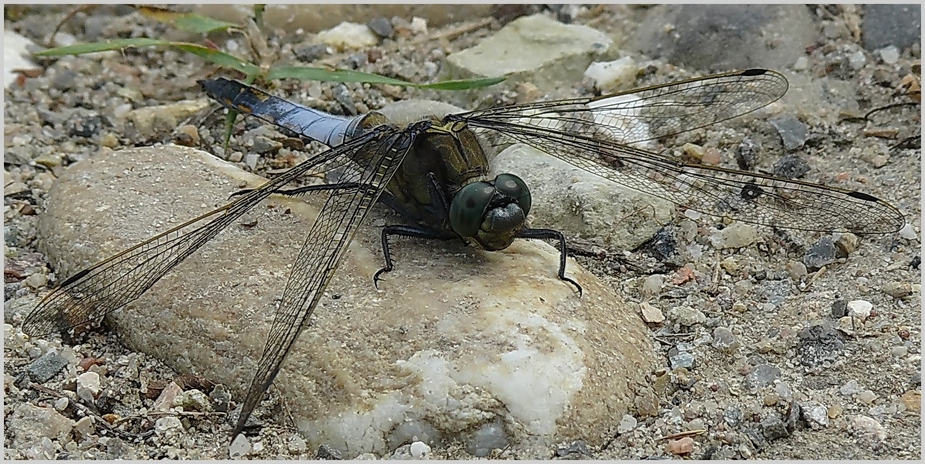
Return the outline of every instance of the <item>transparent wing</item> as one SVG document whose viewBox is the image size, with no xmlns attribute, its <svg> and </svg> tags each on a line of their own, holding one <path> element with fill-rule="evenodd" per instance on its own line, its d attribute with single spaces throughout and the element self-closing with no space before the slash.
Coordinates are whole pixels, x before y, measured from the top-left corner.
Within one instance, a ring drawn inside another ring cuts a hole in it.
<svg viewBox="0 0 925 464">
<path fill-rule="evenodd" d="M 332 192 L 313 225 L 294 264 L 255 375 L 244 402 L 232 437 L 241 432 L 247 419 L 273 381 L 284 359 L 322 295 L 348 244 L 370 208 L 374 204 L 397 169 L 417 137 L 417 129 L 411 126 L 408 130 L 391 132 L 384 141 L 367 147 L 375 152 L 362 157 L 373 161 L 361 176 L 353 175 L 344 182 L 358 187 L 340 189 Z"/>
<path fill-rule="evenodd" d="M 662 85 L 596 98 L 562 100 L 490 109 L 447 116 L 448 121 L 461 120 L 484 136 L 489 144 L 501 145 L 519 142 L 535 147 L 583 169 L 630 188 L 666 199 L 680 206 L 715 216 L 725 216 L 745 222 L 801 230 L 826 231 L 850 231 L 858 233 L 888 233 L 898 231 L 906 222 L 901 213 L 888 203 L 864 193 L 724 168 L 682 163 L 674 159 L 629 145 L 708 126 L 760 108 L 780 98 L 787 89 L 786 79 L 775 71 L 747 70 Z"/>
<path fill-rule="evenodd" d="M 276 178 L 230 203 L 152 238 L 75 274 L 46 296 L 26 318 L 22 330 L 31 335 L 43 335 L 59 330 L 64 330 L 96 320 L 136 299 L 173 268 L 270 194 L 318 165 L 340 159 L 344 163 L 356 158 L 357 152 L 370 143 L 375 143 L 387 136 L 386 131 L 377 131 L 309 159 Z"/>
</svg>

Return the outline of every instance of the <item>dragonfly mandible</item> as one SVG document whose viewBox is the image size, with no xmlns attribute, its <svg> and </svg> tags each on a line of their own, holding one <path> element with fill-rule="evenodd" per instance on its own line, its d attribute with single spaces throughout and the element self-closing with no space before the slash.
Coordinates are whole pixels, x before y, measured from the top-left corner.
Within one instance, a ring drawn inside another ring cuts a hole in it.
<svg viewBox="0 0 925 464">
<path fill-rule="evenodd" d="M 532 201 L 526 184 L 513 173 L 488 179 L 488 147 L 522 142 L 623 186 L 667 199 L 683 208 L 760 225 L 801 230 L 876 234 L 897 232 L 906 222 L 897 208 L 869 194 L 762 174 L 689 163 L 633 146 L 637 143 L 658 139 L 701 128 L 757 110 L 782 97 L 789 86 L 785 77 L 774 71 L 753 69 L 652 86 L 604 96 L 530 103 L 431 117 L 399 127 L 377 112 L 349 118 L 332 115 L 293 103 L 236 81 L 221 78 L 199 81 L 206 93 L 224 106 L 332 147 L 253 190 L 240 192 L 234 201 L 106 259 L 66 279 L 29 313 L 22 327 L 30 336 L 65 330 L 97 320 L 137 298 L 174 267 L 271 194 L 297 195 L 314 191 L 327 191 L 328 197 L 294 263 L 264 349 L 231 437 L 236 437 L 270 385 L 322 295 L 356 230 L 377 200 L 394 209 L 413 224 L 386 226 L 382 232 L 385 266 L 373 279 L 392 269 L 387 237 L 395 235 L 435 239 L 460 239 L 489 251 L 505 249 L 517 238 L 557 240 L 561 254 L 557 276 L 580 290 L 579 284 L 565 276 L 565 239 L 559 231 L 526 227 Z M 286 185 L 306 174 L 323 172 L 342 167 L 345 173 L 332 183 L 287 189 Z"/>
</svg>

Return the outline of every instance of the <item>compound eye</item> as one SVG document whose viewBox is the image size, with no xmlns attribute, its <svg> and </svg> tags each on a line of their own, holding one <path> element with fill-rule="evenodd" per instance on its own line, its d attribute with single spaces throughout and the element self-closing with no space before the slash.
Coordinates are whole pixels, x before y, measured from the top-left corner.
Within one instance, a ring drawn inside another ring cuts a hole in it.
<svg viewBox="0 0 925 464">
<path fill-rule="evenodd" d="M 456 233 L 465 238 L 474 237 L 478 231 L 484 215 L 495 192 L 495 187 L 486 182 L 474 182 L 463 187 L 452 200 L 449 213 L 450 225 Z"/>
<path fill-rule="evenodd" d="M 513 199 L 522 209 L 525 216 L 528 215 L 532 205 L 532 198 L 529 189 L 524 181 L 517 176 L 509 173 L 497 175 L 494 183 L 497 191 Z"/>
</svg>

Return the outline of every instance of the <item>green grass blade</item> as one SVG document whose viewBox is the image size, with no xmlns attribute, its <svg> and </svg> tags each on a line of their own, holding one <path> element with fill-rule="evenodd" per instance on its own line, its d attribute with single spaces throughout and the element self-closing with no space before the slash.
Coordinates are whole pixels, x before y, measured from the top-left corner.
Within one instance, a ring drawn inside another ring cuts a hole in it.
<svg viewBox="0 0 925 464">
<path fill-rule="evenodd" d="M 142 38 L 131 38 L 127 39 L 119 39 L 102 42 L 88 43 L 52 48 L 35 53 L 34 56 L 45 57 L 49 57 L 84 54 L 105 51 L 120 50 L 125 48 L 164 45 L 168 45 L 172 42 L 158 39 Z"/>
<path fill-rule="evenodd" d="M 484 78 L 465 80 L 446 81 L 428 84 L 419 84 L 374 74 L 350 70 L 334 70 L 323 68 L 295 66 L 272 67 L 265 77 L 269 80 L 290 78 L 304 80 L 343 82 L 356 82 L 376 84 L 383 84 L 442 90 L 462 90 L 478 88 L 496 84 L 505 80 L 505 77 Z"/>
<path fill-rule="evenodd" d="M 416 85 L 420 88 L 423 88 L 437 90 L 465 90 L 481 88 L 491 86 L 502 82 L 506 80 L 506 77 L 488 77 L 486 78 L 479 78 L 459 80 L 454 80 L 444 81 L 428 84 L 422 84 Z"/>
<path fill-rule="evenodd" d="M 119 50 L 130 47 L 157 46 L 171 46 L 203 58 L 217 65 L 239 71 L 248 76 L 252 76 L 258 74 L 260 70 L 257 66 L 227 53 L 197 44 L 182 42 L 174 42 L 156 39 L 142 38 L 134 38 L 130 39 L 123 39 L 104 42 L 80 44 L 49 49 L 36 53 L 35 56 L 48 57 L 83 54 L 104 51 Z"/>
<path fill-rule="evenodd" d="M 222 31 L 231 28 L 239 27 L 239 25 L 191 13 L 183 13 L 171 11 L 166 9 L 147 6 L 142 6 L 137 9 L 143 15 L 152 19 L 172 25 L 180 29 L 196 33 L 207 34 L 214 31 Z"/>
<path fill-rule="evenodd" d="M 170 42 L 169 45 L 201 57 L 217 65 L 228 68 L 237 70 L 248 76 L 255 75 L 261 71 L 258 66 L 243 60 L 235 56 L 221 51 L 197 44 L 178 42 Z"/>
</svg>

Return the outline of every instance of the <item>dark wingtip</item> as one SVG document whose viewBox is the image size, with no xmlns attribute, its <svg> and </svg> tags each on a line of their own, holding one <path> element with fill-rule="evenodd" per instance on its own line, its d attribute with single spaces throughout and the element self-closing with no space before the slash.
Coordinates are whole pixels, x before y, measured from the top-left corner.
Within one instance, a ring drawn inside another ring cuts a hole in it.
<svg viewBox="0 0 925 464">
<path fill-rule="evenodd" d="M 872 195 L 857 191 L 853 191 L 848 193 L 849 196 L 862 200 L 867 201 L 876 202 L 881 201 L 877 198 Z"/>
<path fill-rule="evenodd" d="M 769 72 L 767 69 L 759 69 L 755 68 L 757 69 L 750 69 L 743 71 L 742 71 L 741 75 L 744 76 L 756 76 L 763 75 Z"/>
</svg>

